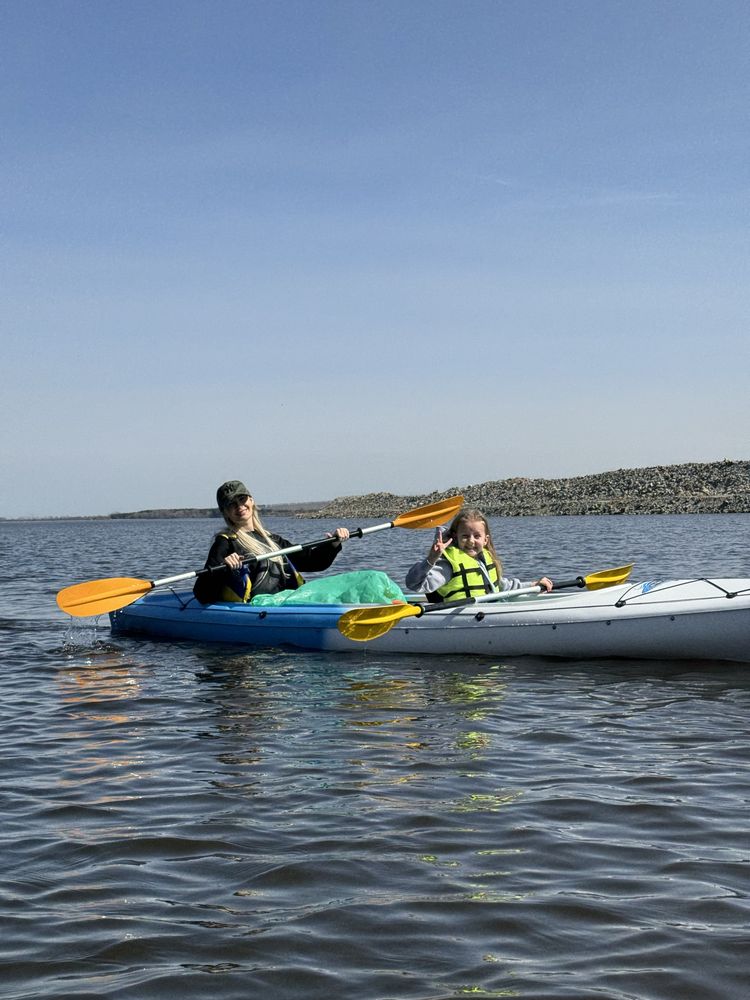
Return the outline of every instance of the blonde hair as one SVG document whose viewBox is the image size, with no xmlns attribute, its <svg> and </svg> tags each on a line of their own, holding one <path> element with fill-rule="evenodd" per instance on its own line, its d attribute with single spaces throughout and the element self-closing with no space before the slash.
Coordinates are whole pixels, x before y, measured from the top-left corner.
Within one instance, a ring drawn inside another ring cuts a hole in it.
<svg viewBox="0 0 750 1000">
<path fill-rule="evenodd" d="M 486 548 L 489 552 L 492 560 L 495 566 L 499 577 L 502 577 L 502 563 L 496 551 L 492 537 L 491 530 L 486 517 L 482 512 L 476 509 L 464 508 L 455 516 L 448 529 L 448 536 L 453 539 L 452 544 L 455 545 L 456 534 L 461 524 L 477 521 L 483 524 L 487 538 Z"/>
<path fill-rule="evenodd" d="M 227 509 L 221 511 L 225 522 L 231 530 L 241 547 L 250 555 L 261 555 L 278 550 L 278 546 L 273 540 L 263 525 L 259 516 L 254 501 L 252 511 L 252 532 L 233 523 Z M 283 557 L 274 557 L 266 561 L 283 564 Z"/>
</svg>

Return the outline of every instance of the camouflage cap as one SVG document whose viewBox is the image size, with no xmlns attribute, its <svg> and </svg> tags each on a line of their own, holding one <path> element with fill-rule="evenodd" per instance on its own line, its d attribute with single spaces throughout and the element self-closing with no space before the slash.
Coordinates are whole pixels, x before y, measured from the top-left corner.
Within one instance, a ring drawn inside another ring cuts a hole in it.
<svg viewBox="0 0 750 1000">
<path fill-rule="evenodd" d="M 218 488 L 216 496 L 217 502 L 219 509 L 226 509 L 238 496 L 250 496 L 251 494 L 247 487 L 240 481 L 234 480 L 225 482 Z"/>
</svg>

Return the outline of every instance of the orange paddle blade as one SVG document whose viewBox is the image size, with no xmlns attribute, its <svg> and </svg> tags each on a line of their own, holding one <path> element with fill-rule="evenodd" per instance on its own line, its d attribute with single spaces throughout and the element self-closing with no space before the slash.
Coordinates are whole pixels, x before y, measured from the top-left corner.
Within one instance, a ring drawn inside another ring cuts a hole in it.
<svg viewBox="0 0 750 1000">
<path fill-rule="evenodd" d="M 392 523 L 395 527 L 418 528 L 436 527 L 450 521 L 456 515 L 463 505 L 464 499 L 462 495 L 456 495 L 425 506 L 413 509 L 395 518 Z"/>
<path fill-rule="evenodd" d="M 590 590 L 601 589 L 622 583 L 629 577 L 633 567 L 633 563 L 624 566 L 602 570 L 584 577 L 585 587 Z"/>
<path fill-rule="evenodd" d="M 386 633 L 401 619 L 411 616 L 419 616 L 423 613 L 422 608 L 407 604 L 396 604 L 392 605 L 359 608 L 346 612 L 339 617 L 337 624 L 338 630 L 345 636 L 356 641 L 368 641 Z"/>
<path fill-rule="evenodd" d="M 73 585 L 63 589 L 57 595 L 57 605 L 65 612 L 76 617 L 94 616 L 116 610 L 129 604 L 153 588 L 153 582 L 134 578 L 106 578 Z"/>
</svg>

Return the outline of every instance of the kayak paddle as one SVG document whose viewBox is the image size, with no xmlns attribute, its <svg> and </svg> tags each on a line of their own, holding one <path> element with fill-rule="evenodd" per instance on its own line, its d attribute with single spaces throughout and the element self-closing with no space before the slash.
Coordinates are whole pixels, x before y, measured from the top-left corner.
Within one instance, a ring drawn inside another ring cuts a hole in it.
<svg viewBox="0 0 750 1000">
<path fill-rule="evenodd" d="M 355 641 L 369 641 L 386 633 L 399 621 L 410 616 L 419 617 L 426 613 L 442 610 L 451 610 L 476 603 L 495 602 L 524 594 L 536 594 L 541 592 L 542 587 L 536 585 L 499 592 L 486 594 L 462 600 L 421 605 L 405 604 L 394 604 L 353 609 L 341 615 L 337 623 L 338 630 L 345 636 Z M 625 582 L 632 569 L 631 565 L 604 570 L 585 576 L 580 576 L 554 584 L 553 593 L 560 589 L 576 587 L 594 590 Z"/>
<path fill-rule="evenodd" d="M 126 606 L 153 589 L 191 579 L 201 575 L 225 569 L 224 563 L 214 566 L 154 581 L 127 577 L 100 579 L 73 585 L 63 589 L 57 594 L 57 604 L 64 612 L 77 617 L 93 616 L 113 611 Z M 457 495 L 405 512 L 391 521 L 351 531 L 349 537 L 360 537 L 378 531 L 395 527 L 415 529 L 435 527 L 451 520 L 463 505 L 463 496 Z M 327 536 L 318 540 L 291 546 L 259 555 L 249 555 L 242 560 L 245 564 L 264 561 L 275 556 L 295 553 L 331 541 L 331 537 Z"/>
</svg>

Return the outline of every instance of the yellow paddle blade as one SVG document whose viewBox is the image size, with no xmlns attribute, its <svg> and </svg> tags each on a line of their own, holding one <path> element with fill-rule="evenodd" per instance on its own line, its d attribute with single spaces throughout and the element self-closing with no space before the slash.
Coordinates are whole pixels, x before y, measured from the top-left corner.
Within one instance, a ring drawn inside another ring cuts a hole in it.
<svg viewBox="0 0 750 1000">
<path fill-rule="evenodd" d="M 106 578 L 73 585 L 63 589 L 57 595 L 57 605 L 65 612 L 76 617 L 94 616 L 116 610 L 129 604 L 153 588 L 152 582 L 133 578 Z"/>
<path fill-rule="evenodd" d="M 413 509 L 395 518 L 392 523 L 394 527 L 417 528 L 423 528 L 436 527 L 450 521 L 456 515 L 463 505 L 464 499 L 462 495 L 456 495 L 428 505 Z"/>
<path fill-rule="evenodd" d="M 410 616 L 418 616 L 422 614 L 422 609 L 413 605 L 405 604 L 389 605 L 354 609 L 341 615 L 337 623 L 338 630 L 345 636 L 356 641 L 367 641 L 378 637 L 390 630 L 397 621 Z"/>
<path fill-rule="evenodd" d="M 633 568 L 633 564 L 623 566 L 600 571 L 584 577 L 585 585 L 587 589 L 593 590 L 615 585 L 624 582 L 629 576 Z"/>
</svg>

